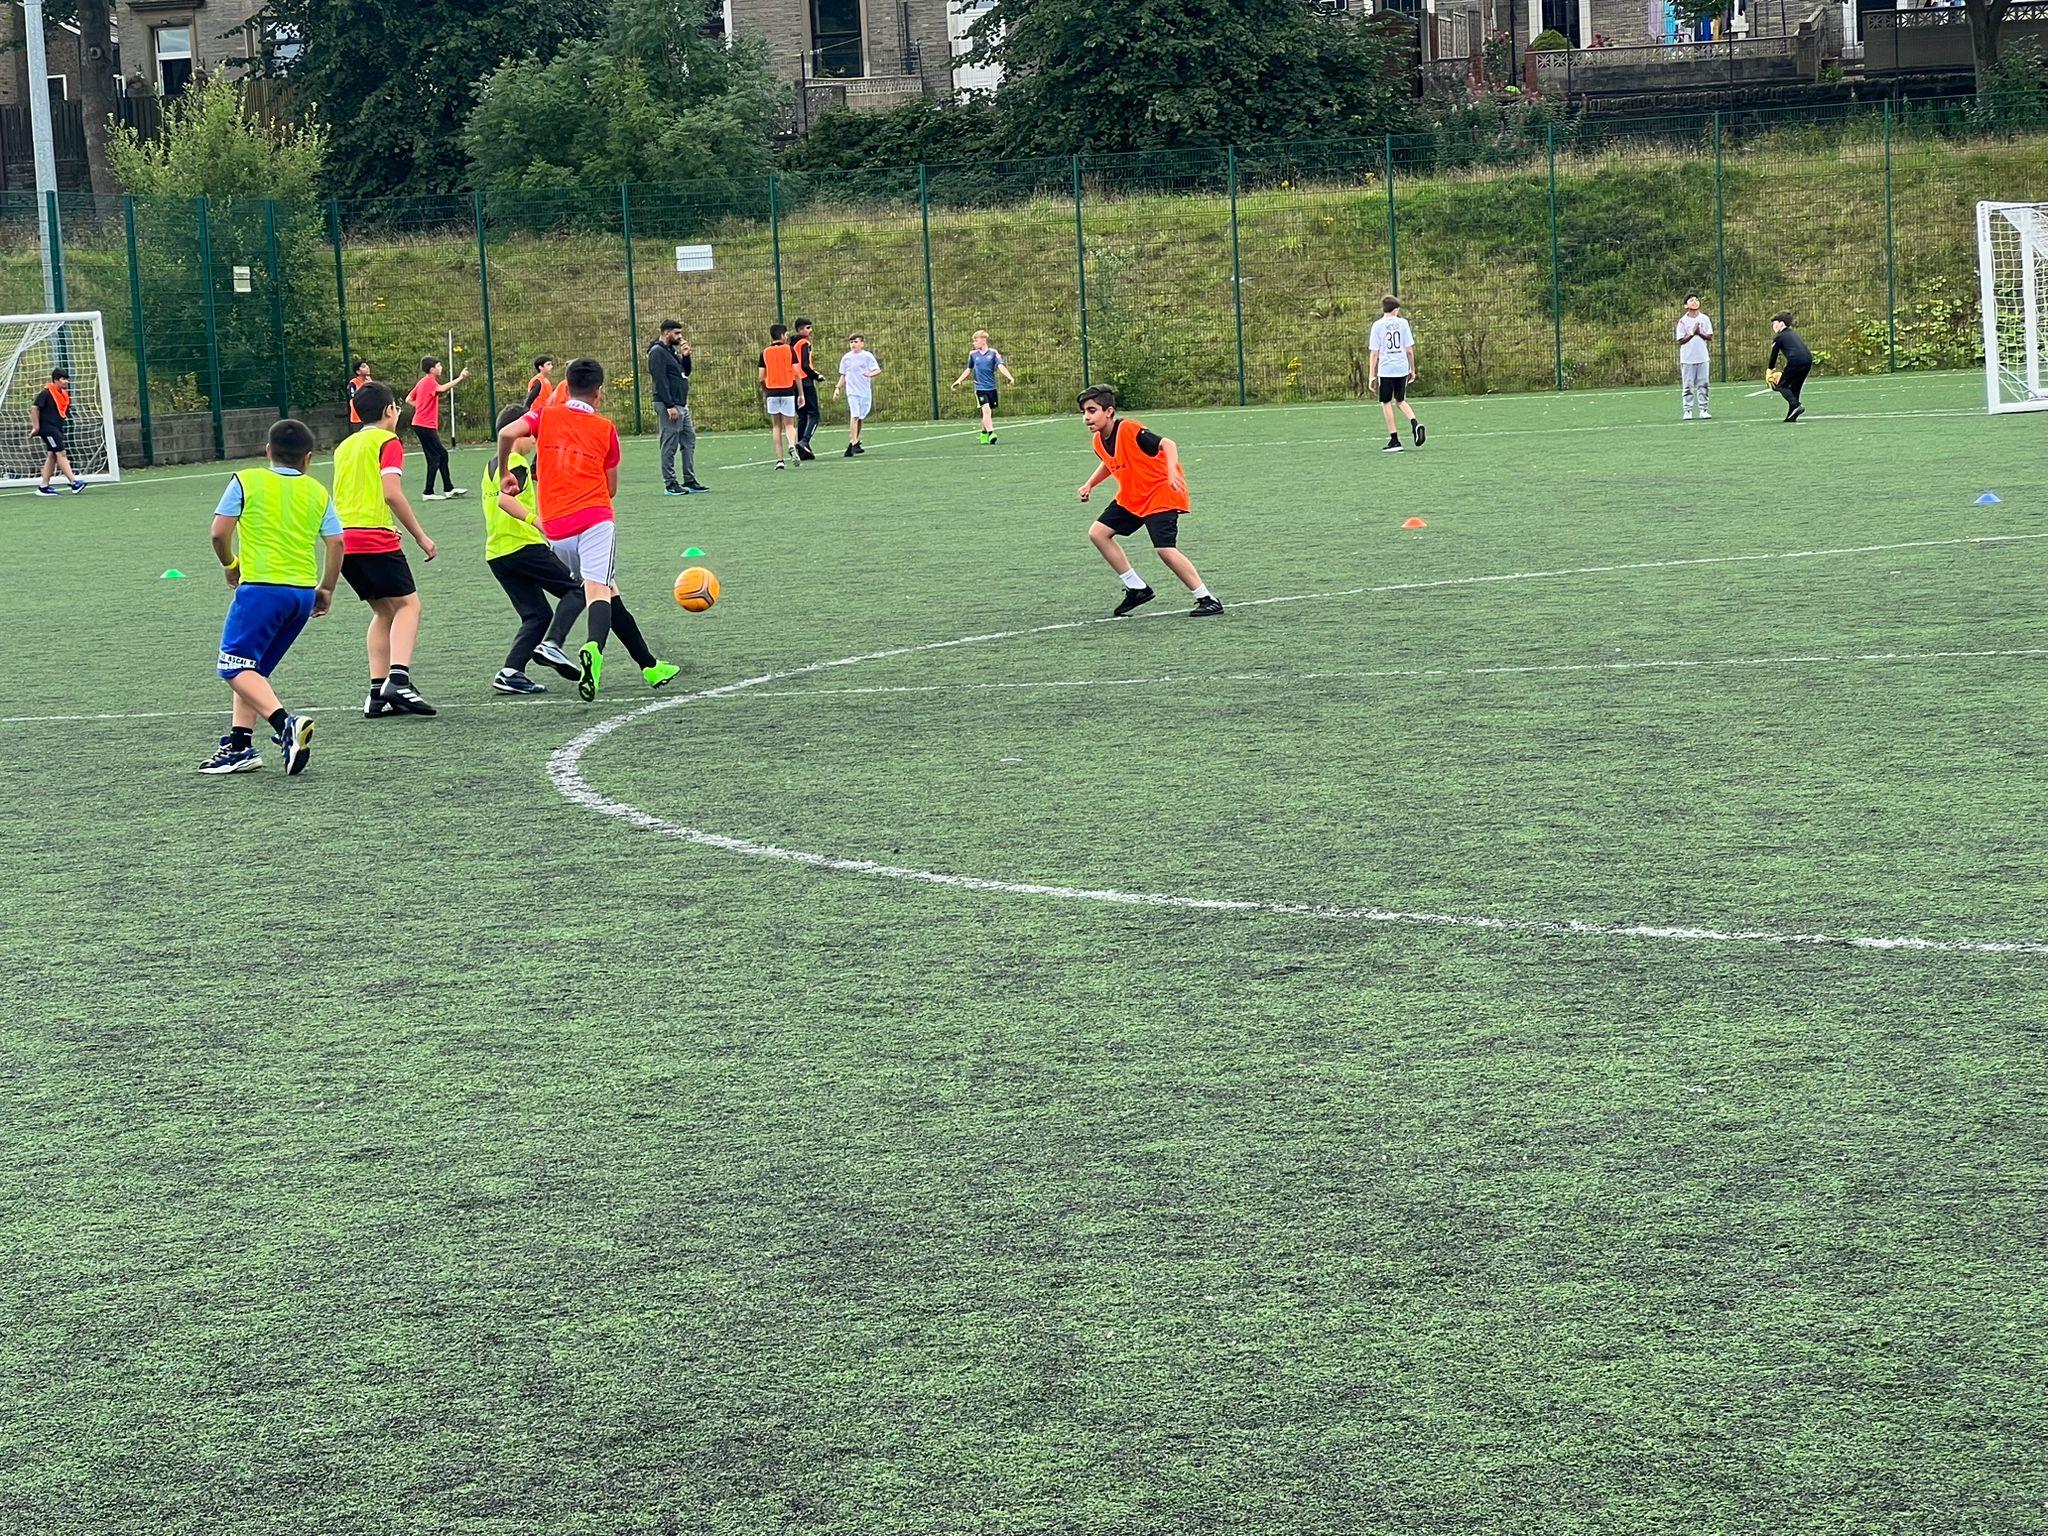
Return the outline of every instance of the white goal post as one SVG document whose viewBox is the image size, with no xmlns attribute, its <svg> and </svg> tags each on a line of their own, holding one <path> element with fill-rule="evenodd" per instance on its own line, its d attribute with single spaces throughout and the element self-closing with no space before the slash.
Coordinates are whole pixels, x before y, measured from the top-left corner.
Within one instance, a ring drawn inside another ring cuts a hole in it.
<svg viewBox="0 0 2048 1536">
<path fill-rule="evenodd" d="M 1978 203 L 1977 216 L 1984 352 L 1989 410 L 1993 413 L 2048 410 L 2048 326 L 2044 326 L 2043 308 L 2048 305 L 2048 203 Z"/>
<path fill-rule="evenodd" d="M 61 366 L 70 372 L 71 402 L 63 436 L 68 456 L 76 476 L 87 482 L 112 482 L 120 479 L 113 406 L 101 312 L 93 311 L 0 316 L 0 486 L 39 482 L 46 452 L 37 435 L 35 399 L 50 384 L 52 370 Z"/>
</svg>

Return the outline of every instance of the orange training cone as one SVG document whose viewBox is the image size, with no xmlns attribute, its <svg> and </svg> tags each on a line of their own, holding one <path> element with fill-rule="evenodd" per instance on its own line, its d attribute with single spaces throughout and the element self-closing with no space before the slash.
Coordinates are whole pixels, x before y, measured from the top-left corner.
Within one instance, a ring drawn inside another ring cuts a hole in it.
<svg viewBox="0 0 2048 1536">
<path fill-rule="evenodd" d="M 1420 516 L 1411 516 L 1401 525 L 1406 529 L 1420 529 L 1428 527 L 1426 523 Z"/>
</svg>

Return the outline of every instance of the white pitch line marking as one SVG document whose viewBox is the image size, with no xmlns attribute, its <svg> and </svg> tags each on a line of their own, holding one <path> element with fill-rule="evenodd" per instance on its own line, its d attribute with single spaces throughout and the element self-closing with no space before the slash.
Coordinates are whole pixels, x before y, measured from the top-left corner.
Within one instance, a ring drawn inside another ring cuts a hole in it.
<svg viewBox="0 0 2048 1536">
<path fill-rule="evenodd" d="M 1604 924 L 1579 921 L 1411 911 L 1367 906 L 1349 907 L 1017 882 L 905 867 L 763 843 L 683 825 L 601 794 L 581 773 L 582 760 L 593 746 L 632 723 L 691 703 L 723 698 L 803 676 L 899 657 L 1115 622 L 1097 617 L 901 646 L 774 671 L 644 706 L 590 726 L 550 755 L 546 771 L 550 784 L 571 803 L 645 831 L 729 853 L 839 873 L 849 873 L 950 889 L 1157 909 L 1249 913 L 1364 923 L 1412 925 L 1565 937 L 1637 938 L 1670 941 L 1870 950 L 2048 956 L 2048 940 L 1942 940 L 1918 936 L 1842 935 L 1680 925 Z M 1793 559 L 1970 542 L 1945 540 L 1835 550 L 1654 562 L 1543 573 L 1555 576 L 1758 559 Z M 1538 572 L 1358 590 L 1401 590 L 1487 580 L 1531 580 Z M 1353 594 L 1327 593 L 1261 600 L 1265 603 L 1314 600 Z"/>
</svg>

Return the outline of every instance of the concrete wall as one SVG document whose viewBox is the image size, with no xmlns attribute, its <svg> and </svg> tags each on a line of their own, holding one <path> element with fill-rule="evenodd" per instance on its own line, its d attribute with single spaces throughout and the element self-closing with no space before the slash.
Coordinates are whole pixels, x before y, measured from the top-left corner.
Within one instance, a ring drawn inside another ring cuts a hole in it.
<svg viewBox="0 0 2048 1536">
<path fill-rule="evenodd" d="M 211 412 L 156 413 L 151 419 L 153 463 L 159 465 L 202 463 L 216 461 Z M 222 430 L 228 459 L 263 458 L 268 431 L 277 418 L 274 409 L 236 409 L 222 412 Z M 345 412 L 336 407 L 298 413 L 313 428 L 322 450 L 329 450 L 345 435 Z M 116 423 L 116 443 L 124 469 L 132 470 L 143 466 L 140 420 L 124 419 Z"/>
</svg>

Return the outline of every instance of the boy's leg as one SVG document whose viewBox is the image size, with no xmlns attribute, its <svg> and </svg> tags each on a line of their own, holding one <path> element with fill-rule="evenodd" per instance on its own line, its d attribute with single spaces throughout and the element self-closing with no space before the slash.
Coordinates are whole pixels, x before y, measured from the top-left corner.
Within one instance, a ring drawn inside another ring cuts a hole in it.
<svg viewBox="0 0 2048 1536">
<path fill-rule="evenodd" d="M 1176 548 L 1166 547 L 1155 550 L 1161 561 L 1191 592 L 1198 596 L 1207 595 L 1207 590 L 1192 562 Z"/>
<path fill-rule="evenodd" d="M 392 618 L 385 606 L 391 599 L 379 599 L 372 602 L 372 612 L 366 637 L 367 657 L 373 693 L 380 689 L 388 675 L 391 655 Z"/>
<path fill-rule="evenodd" d="M 609 601 L 612 629 L 638 665 L 644 669 L 655 666 L 658 660 L 647 644 L 635 618 L 627 607 L 622 596 L 615 594 Z"/>
<path fill-rule="evenodd" d="M 994 420 L 993 407 L 984 402 L 981 407 L 982 430 L 986 433 L 992 433 L 994 429 Z"/>
<path fill-rule="evenodd" d="M 1161 561 L 1190 592 L 1197 602 L 1190 616 L 1214 616 L 1223 613 L 1222 606 L 1203 581 L 1192 562 L 1177 549 L 1178 513 L 1157 513 L 1147 520 L 1147 532 Z"/>
<path fill-rule="evenodd" d="M 388 644 L 388 661 L 393 671 L 408 671 L 413 657 L 421 621 L 422 611 L 419 596 L 415 593 L 401 597 L 380 599 L 378 605 L 389 613 Z"/>
<path fill-rule="evenodd" d="M 1390 400 L 1381 400 L 1380 405 L 1386 430 L 1391 435 L 1395 434 L 1397 430 L 1393 405 Z"/>
<path fill-rule="evenodd" d="M 1121 578 L 1135 577 L 1135 573 L 1131 561 L 1117 541 L 1117 535 L 1110 527 L 1099 521 L 1091 525 L 1089 532 L 1090 540 L 1114 572 Z M 1141 578 L 1135 585 L 1143 585 Z M 1126 580 L 1126 585 L 1133 584 Z"/>
<path fill-rule="evenodd" d="M 536 646 L 543 637 L 553 614 L 545 592 L 539 582 L 515 566 L 518 555 L 510 555 L 490 563 L 492 571 L 522 620 L 502 669 L 510 674 L 523 672 Z"/>
<path fill-rule="evenodd" d="M 544 639 L 550 644 L 559 648 L 586 607 L 587 599 L 583 586 L 578 584 L 562 594 L 555 608 L 553 618 L 547 628 Z"/>
</svg>

